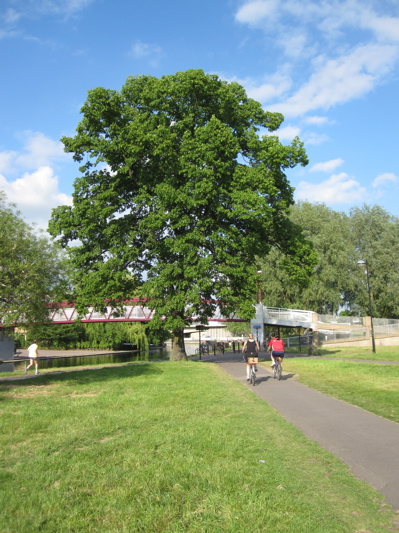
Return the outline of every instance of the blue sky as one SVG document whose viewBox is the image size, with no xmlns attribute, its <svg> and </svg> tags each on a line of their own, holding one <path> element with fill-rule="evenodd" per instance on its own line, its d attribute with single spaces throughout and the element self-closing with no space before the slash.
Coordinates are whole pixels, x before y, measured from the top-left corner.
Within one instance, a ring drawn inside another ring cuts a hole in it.
<svg viewBox="0 0 399 533">
<path fill-rule="evenodd" d="M 129 0 L 2 0 L 0 11 L 0 188 L 28 220 L 45 229 L 53 206 L 70 203 L 77 168 L 58 140 L 63 135 L 73 135 L 80 118 L 79 112 L 89 89 L 101 86 L 119 91 L 128 75 L 147 74 L 158 76 L 199 67 L 226 80 L 241 82 L 250 96 L 261 102 L 265 109 L 282 112 L 286 118 L 278 133 L 283 143 L 289 143 L 296 134 L 304 141 L 310 160 L 306 168 L 291 169 L 288 176 L 295 189 L 295 198 L 324 203 L 337 211 L 347 211 L 354 206 L 379 204 L 392 214 L 399 216 L 398 192 L 399 188 L 399 0 L 192 0 L 140 2 Z"/>
</svg>

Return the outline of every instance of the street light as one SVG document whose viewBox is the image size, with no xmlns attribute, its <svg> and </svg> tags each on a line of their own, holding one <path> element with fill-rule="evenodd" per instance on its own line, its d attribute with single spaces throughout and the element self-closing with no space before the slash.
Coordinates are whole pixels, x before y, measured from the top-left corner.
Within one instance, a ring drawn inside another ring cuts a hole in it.
<svg viewBox="0 0 399 533">
<path fill-rule="evenodd" d="M 261 281 L 257 281 L 256 283 L 258 286 L 258 303 L 262 303 L 263 296 L 262 293 L 262 283 Z M 257 274 L 261 274 L 262 272 L 261 270 L 257 270 L 256 272 Z"/>
<path fill-rule="evenodd" d="M 357 265 L 361 268 L 365 270 L 367 283 L 368 294 L 369 304 L 370 324 L 370 328 L 372 344 L 372 349 L 373 353 L 376 353 L 375 342 L 373 323 L 372 309 L 371 300 L 370 284 L 369 277 L 369 272 L 368 265 L 367 261 L 361 260 L 357 261 Z"/>
</svg>

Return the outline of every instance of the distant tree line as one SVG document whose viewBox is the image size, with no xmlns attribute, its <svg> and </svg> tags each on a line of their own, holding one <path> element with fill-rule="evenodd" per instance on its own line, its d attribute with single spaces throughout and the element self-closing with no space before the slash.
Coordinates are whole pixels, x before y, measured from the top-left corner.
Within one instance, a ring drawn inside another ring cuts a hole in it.
<svg viewBox="0 0 399 533">
<path fill-rule="evenodd" d="M 264 305 L 310 310 L 323 314 L 336 314 L 369 315 L 369 307 L 366 274 L 357 264 L 359 260 L 367 261 L 368 266 L 373 317 L 399 318 L 399 218 L 393 216 L 378 205 L 371 206 L 353 207 L 348 214 L 335 211 L 323 204 L 304 202 L 300 202 L 291 207 L 291 220 L 302 227 L 307 238 L 312 242 L 318 258 L 310 283 L 305 287 L 293 283 L 284 266 L 288 259 L 276 246 L 266 257 L 258 258 L 261 273 Z"/>
</svg>

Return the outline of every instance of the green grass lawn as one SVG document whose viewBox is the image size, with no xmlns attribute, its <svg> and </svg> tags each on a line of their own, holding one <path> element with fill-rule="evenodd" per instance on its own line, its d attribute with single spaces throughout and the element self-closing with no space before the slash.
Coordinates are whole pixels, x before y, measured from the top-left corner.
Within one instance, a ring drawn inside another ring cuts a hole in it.
<svg viewBox="0 0 399 533">
<path fill-rule="evenodd" d="M 342 361 L 315 359 L 287 358 L 284 362 L 284 371 L 291 372 L 297 374 L 299 381 L 323 393 L 340 399 L 395 422 L 399 422 L 399 365 Z"/>
<path fill-rule="evenodd" d="M 396 531 L 394 521 L 397 516 L 374 489 L 355 479 L 342 462 L 303 435 L 248 389 L 213 364 L 188 362 L 184 363 L 147 363 L 46 375 L 33 379 L 2 383 L 0 389 L 1 435 L 0 529 L 2 533 L 153 532 L 233 532 L 374 533 Z"/>
<path fill-rule="evenodd" d="M 384 361 L 399 361 L 399 346 L 376 346 L 376 353 L 373 353 L 371 347 L 339 347 L 337 344 L 337 347 L 319 348 L 319 356 L 324 357 L 335 357 L 340 358 Z"/>
</svg>

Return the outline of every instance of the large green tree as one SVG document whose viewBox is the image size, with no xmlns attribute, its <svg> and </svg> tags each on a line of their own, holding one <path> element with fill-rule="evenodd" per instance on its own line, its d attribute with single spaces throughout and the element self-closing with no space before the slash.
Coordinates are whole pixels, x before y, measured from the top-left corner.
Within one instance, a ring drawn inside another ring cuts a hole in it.
<svg viewBox="0 0 399 533">
<path fill-rule="evenodd" d="M 67 274 L 67 267 L 62 250 L 53 243 L 47 237 L 25 222 L 13 205 L 7 203 L 5 195 L 0 190 L 0 323 L 5 327 L 16 323 L 23 324 L 44 321 L 48 319 L 48 303 L 65 295 L 69 288 L 69 280 Z"/>
<path fill-rule="evenodd" d="M 283 120 L 282 115 L 264 111 L 259 103 L 249 98 L 239 84 L 225 82 L 200 70 L 190 70 L 159 78 L 144 76 L 129 77 L 120 91 L 98 88 L 90 91 L 82 110 L 83 115 L 75 136 L 62 138 L 66 150 L 80 163 L 81 176 L 74 181 L 73 207 L 62 206 L 54 210 L 48 230 L 65 246 L 77 239 L 80 244 L 70 249 L 73 264 L 82 277 L 77 289 L 78 306 L 102 306 L 105 298 L 115 304 L 136 292 L 139 285 L 142 295 L 155 310 L 154 320 L 173 332 L 173 359 L 185 358 L 183 328 L 195 317 L 204 324 L 218 304 L 226 314 L 237 311 L 244 319 L 252 316 L 256 277 L 255 255 L 267 254 L 271 246 L 277 243 L 291 259 L 289 266 L 291 277 L 304 281 L 309 271 L 309 245 L 287 217 L 287 210 L 293 202 L 293 193 L 284 171 L 298 164 L 307 165 L 307 158 L 302 144 L 297 138 L 288 146 L 281 145 L 277 136 L 267 133 L 277 130 Z"/>
</svg>

